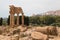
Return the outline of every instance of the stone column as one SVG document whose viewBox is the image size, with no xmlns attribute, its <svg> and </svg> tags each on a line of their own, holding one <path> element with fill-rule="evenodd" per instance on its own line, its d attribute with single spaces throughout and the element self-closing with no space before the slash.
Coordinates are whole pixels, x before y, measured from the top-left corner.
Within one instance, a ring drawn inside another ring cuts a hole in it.
<svg viewBox="0 0 60 40">
<path fill-rule="evenodd" d="M 24 27 L 24 14 L 22 12 L 22 27 Z"/>
<path fill-rule="evenodd" d="M 10 27 L 12 25 L 12 21 L 11 16 L 13 14 L 10 14 Z"/>
<path fill-rule="evenodd" d="M 19 26 L 19 14 L 17 14 L 17 26 Z"/>
<path fill-rule="evenodd" d="M 10 26 L 13 27 L 14 25 L 14 14 L 10 14 Z"/>
<path fill-rule="evenodd" d="M 12 14 L 12 27 L 14 27 L 14 14 Z"/>
</svg>

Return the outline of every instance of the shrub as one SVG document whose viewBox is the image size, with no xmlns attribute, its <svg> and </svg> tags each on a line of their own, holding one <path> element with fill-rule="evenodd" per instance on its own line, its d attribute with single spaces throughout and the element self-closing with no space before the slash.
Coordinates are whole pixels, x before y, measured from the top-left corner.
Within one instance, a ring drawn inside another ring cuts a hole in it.
<svg viewBox="0 0 60 40">
<path fill-rule="evenodd" d="M 54 23 L 50 25 L 55 26 L 56 26 L 60 27 L 60 23 Z"/>
</svg>

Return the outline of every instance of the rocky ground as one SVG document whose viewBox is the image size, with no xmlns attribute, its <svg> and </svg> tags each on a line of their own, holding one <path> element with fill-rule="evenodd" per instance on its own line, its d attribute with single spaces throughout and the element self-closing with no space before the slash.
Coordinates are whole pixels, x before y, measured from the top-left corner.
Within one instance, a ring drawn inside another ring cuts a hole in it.
<svg viewBox="0 0 60 40">
<path fill-rule="evenodd" d="M 10 27 L 0 27 L 0 40 L 60 40 L 60 28 L 58 27 L 49 26 L 43 27 L 38 27 L 40 26 L 36 27 L 23 27 L 20 26 L 12 28 Z"/>
</svg>

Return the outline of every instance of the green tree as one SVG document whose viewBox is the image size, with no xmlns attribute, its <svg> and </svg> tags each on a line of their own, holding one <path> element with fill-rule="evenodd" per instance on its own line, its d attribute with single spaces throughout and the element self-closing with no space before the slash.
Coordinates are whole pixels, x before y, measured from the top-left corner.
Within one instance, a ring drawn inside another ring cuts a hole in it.
<svg viewBox="0 0 60 40">
<path fill-rule="evenodd" d="M 9 15 L 7 20 L 7 24 L 10 25 L 10 15 Z"/>
<path fill-rule="evenodd" d="M 38 16 L 34 16 L 29 18 L 30 22 L 30 24 L 35 25 L 40 25 L 40 17 Z"/>
<path fill-rule="evenodd" d="M 1 16 L 0 21 L 0 27 L 2 25 L 3 19 Z"/>
<path fill-rule="evenodd" d="M 49 25 L 53 24 L 54 22 L 55 24 L 55 20 L 54 16 L 44 16 L 44 22 L 43 20 L 44 24 Z"/>
</svg>

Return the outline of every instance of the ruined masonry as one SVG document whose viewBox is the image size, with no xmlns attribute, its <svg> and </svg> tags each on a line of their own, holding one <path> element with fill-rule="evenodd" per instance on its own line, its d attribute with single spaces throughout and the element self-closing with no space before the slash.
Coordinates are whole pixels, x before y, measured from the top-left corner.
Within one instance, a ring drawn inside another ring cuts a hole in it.
<svg viewBox="0 0 60 40">
<path fill-rule="evenodd" d="M 13 27 L 14 27 L 15 23 L 14 25 L 14 14 L 17 14 L 17 27 L 19 24 L 19 15 L 21 12 L 22 16 L 22 28 L 24 25 L 24 14 L 21 7 L 16 7 L 13 5 L 8 6 L 10 7 L 10 12 L 9 10 L 10 16 L 10 26 Z"/>
</svg>

